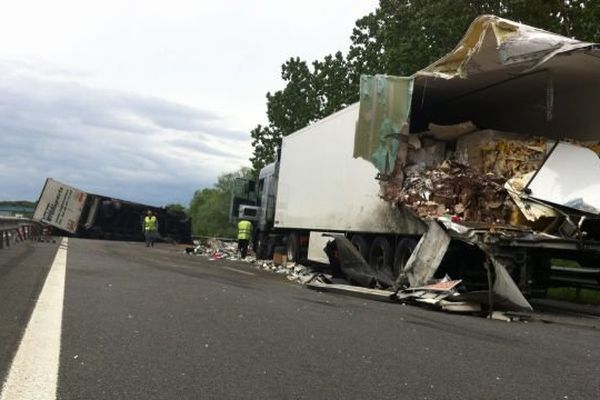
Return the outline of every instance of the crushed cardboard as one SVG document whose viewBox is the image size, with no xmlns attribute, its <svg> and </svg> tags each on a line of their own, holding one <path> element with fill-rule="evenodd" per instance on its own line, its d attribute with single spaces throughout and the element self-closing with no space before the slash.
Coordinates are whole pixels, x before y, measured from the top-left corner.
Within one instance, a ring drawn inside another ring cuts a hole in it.
<svg viewBox="0 0 600 400">
<path fill-rule="evenodd" d="M 400 146 L 394 170 L 382 186 L 382 196 L 385 200 L 410 210 L 418 217 L 425 220 L 451 220 L 456 232 L 464 231 L 459 225 L 482 224 L 493 230 L 495 225 L 518 228 L 528 227 L 530 231 L 541 232 L 561 237 L 565 235 L 560 229 L 560 219 L 569 213 L 581 214 L 581 207 L 564 205 L 561 211 L 555 205 L 529 196 L 528 186 L 551 153 L 557 142 L 551 139 L 488 129 L 473 131 L 469 122 L 450 126 L 429 126 L 432 131 L 419 134 L 410 134 L 405 146 Z M 582 142 L 566 139 L 571 145 L 588 148 L 598 154 L 600 146 L 599 142 Z"/>
</svg>

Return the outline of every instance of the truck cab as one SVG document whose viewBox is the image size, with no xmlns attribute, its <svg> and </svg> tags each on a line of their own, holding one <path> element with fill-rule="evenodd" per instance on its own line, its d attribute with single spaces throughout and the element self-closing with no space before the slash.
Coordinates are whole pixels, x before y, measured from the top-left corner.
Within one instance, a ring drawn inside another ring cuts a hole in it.
<svg viewBox="0 0 600 400">
<path fill-rule="evenodd" d="M 261 243 L 265 243 L 266 236 L 273 226 L 274 220 L 276 199 L 278 163 L 274 162 L 263 167 L 260 171 L 257 181 L 240 178 L 236 179 L 232 189 L 230 211 L 230 220 L 234 223 L 242 219 L 248 220 L 254 223 L 253 241 L 256 251 Z"/>
</svg>

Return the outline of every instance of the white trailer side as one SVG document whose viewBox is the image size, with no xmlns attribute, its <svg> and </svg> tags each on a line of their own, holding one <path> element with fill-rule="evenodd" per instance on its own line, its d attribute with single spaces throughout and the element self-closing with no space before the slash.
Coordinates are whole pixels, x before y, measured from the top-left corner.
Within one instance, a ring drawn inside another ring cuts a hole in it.
<svg viewBox="0 0 600 400">
<path fill-rule="evenodd" d="M 380 198 L 380 188 L 376 177 L 378 170 L 370 163 L 362 159 L 353 157 L 355 127 L 358 119 L 358 102 L 338 112 L 303 129 L 283 138 L 276 201 L 274 227 L 282 229 L 295 229 L 348 232 L 424 234 L 424 226 L 420 221 Z"/>
</svg>

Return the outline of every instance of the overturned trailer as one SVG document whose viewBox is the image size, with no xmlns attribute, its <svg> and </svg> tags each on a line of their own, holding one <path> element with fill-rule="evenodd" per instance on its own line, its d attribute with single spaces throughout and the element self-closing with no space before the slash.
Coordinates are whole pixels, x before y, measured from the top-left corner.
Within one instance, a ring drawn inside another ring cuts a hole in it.
<svg viewBox="0 0 600 400">
<path fill-rule="evenodd" d="M 156 215 L 159 222 L 159 234 L 162 239 L 169 242 L 190 243 L 191 227 L 191 220 L 182 212 L 132 202 L 95 194 L 88 193 L 50 178 L 47 179 L 41 193 L 35 209 L 33 219 L 51 226 L 70 235 L 78 237 L 114 240 L 143 241 L 143 219 L 146 211 L 150 210 Z"/>
<path fill-rule="evenodd" d="M 271 247 L 286 242 L 290 259 L 306 256 L 313 261 L 327 261 L 322 249 L 332 234 L 343 234 L 376 271 L 385 271 L 397 281 L 414 266 L 416 257 L 439 261 L 440 269 L 431 273 L 461 278 L 473 290 L 487 284 L 492 263 L 506 270 L 525 294 L 533 294 L 550 286 L 551 259 L 571 259 L 586 267 L 600 265 L 600 114 L 594 111 L 600 96 L 600 47 L 591 43 L 585 43 L 493 16 L 480 16 L 472 24 L 458 46 L 448 55 L 410 77 L 370 76 L 361 77 L 360 102 L 283 139 L 281 155 L 277 163 L 261 171 L 257 187 L 259 203 L 256 238 L 260 252 L 268 254 Z M 434 221 L 451 240 L 447 246 L 419 246 L 419 242 Z"/>
</svg>

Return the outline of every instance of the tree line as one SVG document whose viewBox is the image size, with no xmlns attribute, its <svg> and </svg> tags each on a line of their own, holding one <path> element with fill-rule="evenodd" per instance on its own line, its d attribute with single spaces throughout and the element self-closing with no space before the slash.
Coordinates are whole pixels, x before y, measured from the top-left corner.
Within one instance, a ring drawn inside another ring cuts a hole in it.
<svg viewBox="0 0 600 400">
<path fill-rule="evenodd" d="M 266 125 L 258 124 L 251 132 L 253 151 L 250 161 L 253 169 L 222 175 L 214 187 L 195 192 L 189 211 L 194 221 L 194 232 L 212 235 L 234 233 L 227 220 L 231 177 L 256 173 L 265 165 L 273 161 L 276 149 L 282 138 L 314 122 L 357 101 L 360 76 L 366 74 L 410 75 L 428 65 L 453 49 L 464 34 L 470 23 L 479 15 L 492 14 L 577 39 L 592 42 L 600 42 L 600 0 L 507 0 L 485 1 L 453 0 L 380 0 L 379 5 L 374 11 L 357 20 L 350 36 L 349 48 L 310 62 L 293 56 L 281 65 L 281 77 L 284 83 L 283 89 L 266 93 L 266 112 L 268 121 Z"/>
</svg>

